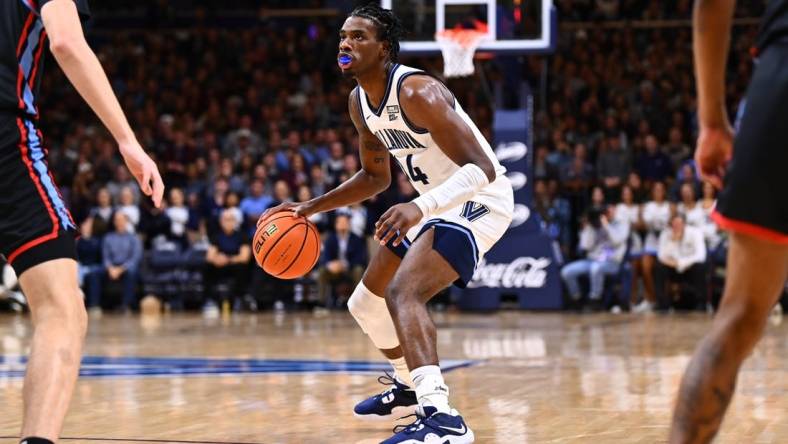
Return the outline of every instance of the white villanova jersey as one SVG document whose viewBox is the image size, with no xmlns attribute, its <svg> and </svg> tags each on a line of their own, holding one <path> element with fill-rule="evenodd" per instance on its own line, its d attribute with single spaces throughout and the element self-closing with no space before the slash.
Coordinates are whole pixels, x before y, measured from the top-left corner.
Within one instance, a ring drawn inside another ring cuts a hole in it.
<svg viewBox="0 0 788 444">
<path fill-rule="evenodd" d="M 402 111 L 399 101 L 399 92 L 402 82 L 410 75 L 426 75 L 423 71 L 397 64 L 390 71 L 386 92 L 378 108 L 374 110 L 364 90 L 359 85 L 357 97 L 364 121 L 369 130 L 386 146 L 417 191 L 422 194 L 442 183 L 457 171 L 460 167 L 449 158 L 434 141 L 431 134 L 425 129 L 419 128 L 410 122 Z M 499 162 L 490 145 L 470 118 L 455 99 L 454 108 L 457 113 L 472 131 L 477 141 L 495 167 L 497 177 L 501 176 L 507 171 Z"/>
<path fill-rule="evenodd" d="M 364 90 L 359 85 L 357 96 L 363 119 L 368 129 L 386 146 L 416 190 L 422 194 L 441 184 L 461 168 L 444 153 L 427 130 L 416 126 L 408 120 L 399 103 L 399 92 L 403 81 L 410 75 L 426 75 L 423 71 L 397 64 L 390 71 L 386 92 L 379 106 L 374 110 Z M 469 252 L 456 251 L 448 252 L 449 256 L 455 257 L 472 253 L 472 262 L 466 266 L 456 266 L 463 281 L 469 281 L 473 270 L 480 259 L 500 238 L 511 223 L 514 203 L 511 183 L 505 175 L 506 170 L 499 162 L 491 146 L 455 99 L 453 108 L 471 130 L 477 141 L 494 166 L 496 173 L 496 179 L 476 193 L 469 201 L 434 216 L 429 220 L 423 220 L 408 232 L 406 238 L 406 247 L 414 240 L 423 227 L 435 226 L 442 229 L 452 229 L 471 239 Z"/>
</svg>

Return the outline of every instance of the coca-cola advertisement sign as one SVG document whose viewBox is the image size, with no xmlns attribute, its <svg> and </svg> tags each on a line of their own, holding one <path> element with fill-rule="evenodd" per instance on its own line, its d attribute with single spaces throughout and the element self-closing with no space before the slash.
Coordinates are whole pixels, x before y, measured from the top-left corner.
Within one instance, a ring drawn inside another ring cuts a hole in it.
<svg viewBox="0 0 788 444">
<path fill-rule="evenodd" d="M 483 258 L 477 266 L 472 281 L 468 284 L 468 288 L 488 287 L 495 288 L 541 288 L 545 286 L 547 277 L 547 268 L 552 262 L 551 258 L 545 257 L 536 258 L 530 257 L 519 257 L 508 263 L 492 263 Z"/>
</svg>

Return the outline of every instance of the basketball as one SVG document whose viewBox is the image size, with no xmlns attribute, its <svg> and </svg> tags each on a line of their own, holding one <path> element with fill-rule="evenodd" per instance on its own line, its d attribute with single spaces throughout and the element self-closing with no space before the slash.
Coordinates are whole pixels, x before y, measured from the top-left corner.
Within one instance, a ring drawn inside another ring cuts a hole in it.
<svg viewBox="0 0 788 444">
<path fill-rule="evenodd" d="M 270 216 L 259 225 L 253 239 L 252 250 L 258 265 L 269 274 L 281 279 L 293 279 L 303 276 L 313 268 L 320 255 L 320 238 L 315 225 L 304 217 L 296 217 L 292 211 L 281 211 Z"/>
</svg>

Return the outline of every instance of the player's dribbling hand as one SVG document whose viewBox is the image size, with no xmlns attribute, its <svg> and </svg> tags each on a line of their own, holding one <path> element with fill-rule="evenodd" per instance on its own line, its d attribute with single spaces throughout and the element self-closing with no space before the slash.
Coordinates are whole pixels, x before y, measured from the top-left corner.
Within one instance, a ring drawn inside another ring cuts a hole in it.
<svg viewBox="0 0 788 444">
<path fill-rule="evenodd" d="M 313 213 L 308 207 L 306 202 L 284 202 L 276 206 L 269 208 L 263 212 L 259 218 L 256 226 L 259 227 L 263 221 L 271 215 L 281 211 L 294 211 L 294 217 L 308 217 Z"/>
<path fill-rule="evenodd" d="M 126 165 L 139 184 L 142 192 L 146 195 L 151 197 L 156 208 L 160 208 L 164 192 L 164 185 L 157 167 L 154 161 L 147 155 L 137 141 L 126 143 L 119 144 L 119 151 L 123 158 Z"/>
<path fill-rule="evenodd" d="M 408 230 L 419 222 L 424 217 L 421 210 L 415 203 L 409 202 L 396 205 L 392 207 L 382 215 L 375 225 L 376 228 L 374 238 L 379 241 L 381 245 L 385 245 L 388 241 L 393 239 L 393 245 L 396 246 L 400 244 L 405 237 Z"/>
<path fill-rule="evenodd" d="M 695 155 L 695 160 L 697 168 L 702 180 L 709 181 L 714 187 L 718 189 L 722 188 L 725 173 L 727 165 L 731 158 L 733 145 L 733 133 L 732 128 L 728 125 L 720 127 L 701 126 L 697 142 L 697 147 Z"/>
</svg>

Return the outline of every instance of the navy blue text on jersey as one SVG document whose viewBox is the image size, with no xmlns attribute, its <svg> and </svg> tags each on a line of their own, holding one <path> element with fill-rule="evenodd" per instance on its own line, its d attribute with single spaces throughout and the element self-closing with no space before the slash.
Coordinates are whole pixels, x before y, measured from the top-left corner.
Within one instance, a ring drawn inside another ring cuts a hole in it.
<svg viewBox="0 0 788 444">
<path fill-rule="evenodd" d="M 395 129 L 381 129 L 374 133 L 379 140 L 390 150 L 402 149 L 425 148 L 427 147 L 419 143 L 409 132 Z"/>
</svg>

